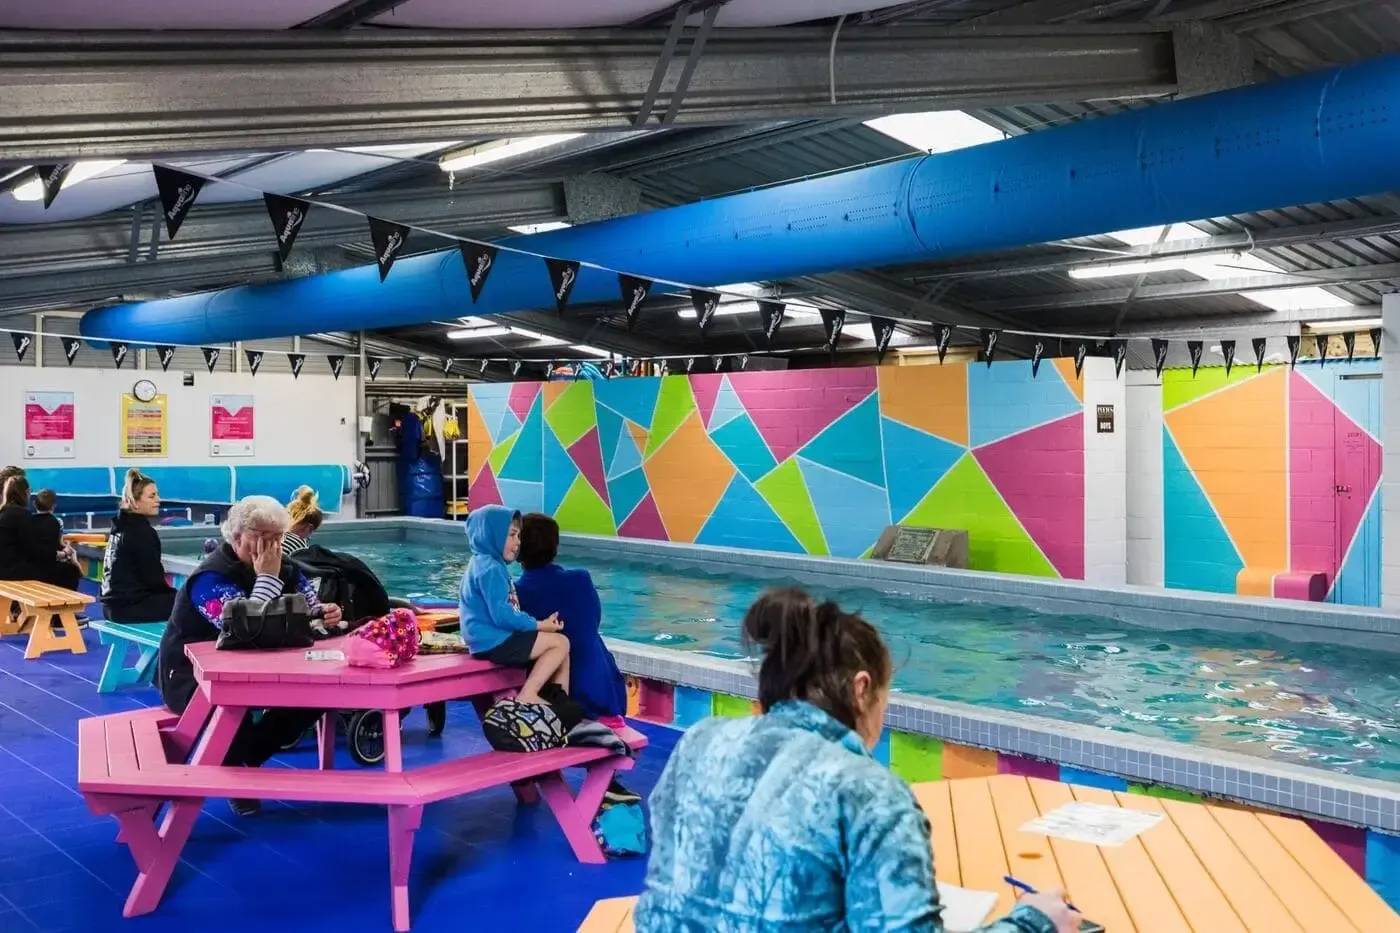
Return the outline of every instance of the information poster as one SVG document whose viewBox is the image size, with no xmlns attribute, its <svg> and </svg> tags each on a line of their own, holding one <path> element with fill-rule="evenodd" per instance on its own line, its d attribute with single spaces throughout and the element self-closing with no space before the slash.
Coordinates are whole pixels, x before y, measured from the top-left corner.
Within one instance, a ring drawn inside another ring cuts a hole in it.
<svg viewBox="0 0 1400 933">
<path fill-rule="evenodd" d="M 254 415 L 254 397 L 250 395 L 213 395 L 211 399 L 211 457 L 250 457 L 254 455 L 255 422 Z"/>
<path fill-rule="evenodd" d="M 76 416 L 75 411 L 75 395 L 71 392 L 44 391 L 40 392 L 26 392 L 24 398 L 24 450 L 26 459 L 71 459 L 75 457 Z"/>
<path fill-rule="evenodd" d="M 128 393 L 122 397 L 121 410 L 121 457 L 126 458 L 163 458 L 168 456 L 168 405 L 167 396 L 163 394 L 157 395 L 149 402 L 143 402 Z"/>
</svg>

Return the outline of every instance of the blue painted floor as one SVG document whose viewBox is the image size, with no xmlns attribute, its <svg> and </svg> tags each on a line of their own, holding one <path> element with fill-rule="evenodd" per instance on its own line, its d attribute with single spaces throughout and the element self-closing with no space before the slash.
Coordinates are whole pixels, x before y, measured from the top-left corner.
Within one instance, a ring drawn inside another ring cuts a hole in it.
<svg viewBox="0 0 1400 933">
<path fill-rule="evenodd" d="M 390 928 L 386 819 L 383 808 L 270 803 L 256 818 L 235 818 L 222 800 L 208 802 L 161 905 L 153 915 L 124 921 L 120 911 L 136 873 L 126 848 L 115 843 L 116 821 L 90 815 L 76 790 L 76 723 L 82 717 L 158 703 L 150 688 L 99 697 L 94 687 L 106 651 L 88 631 L 88 655 L 55 654 L 25 662 L 19 638 L 0 640 L 0 933 L 131 930 L 135 933 L 277 930 L 386 933 Z M 519 807 L 508 788 L 429 805 L 415 844 L 411 892 L 414 931 L 575 931 L 596 899 L 640 892 L 644 861 L 616 861 L 600 867 L 578 864 L 545 806 Z M 430 740 L 421 709 L 406 719 L 403 738 L 406 766 L 486 749 L 474 712 L 465 704 L 451 704 L 446 734 Z M 653 741 L 625 782 L 645 795 L 652 789 L 679 733 L 665 727 L 639 726 Z M 314 767 L 313 742 L 292 753 L 268 766 Z M 336 766 L 355 768 L 342 747 Z"/>
</svg>

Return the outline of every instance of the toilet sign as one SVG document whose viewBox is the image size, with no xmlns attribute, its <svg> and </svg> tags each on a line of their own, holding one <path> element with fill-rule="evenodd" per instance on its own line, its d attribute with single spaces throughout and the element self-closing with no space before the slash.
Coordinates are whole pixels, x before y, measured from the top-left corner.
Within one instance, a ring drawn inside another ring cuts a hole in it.
<svg viewBox="0 0 1400 933">
<path fill-rule="evenodd" d="M 1101 404 L 1096 406 L 1097 410 L 1097 433 L 1104 434 L 1109 434 L 1114 433 L 1115 427 L 1115 410 L 1113 405 L 1109 404 Z"/>
</svg>

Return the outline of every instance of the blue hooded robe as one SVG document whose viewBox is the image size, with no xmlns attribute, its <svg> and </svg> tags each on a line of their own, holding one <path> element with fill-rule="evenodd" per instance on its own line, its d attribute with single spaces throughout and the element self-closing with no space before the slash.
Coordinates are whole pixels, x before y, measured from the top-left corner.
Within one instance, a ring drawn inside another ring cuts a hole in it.
<svg viewBox="0 0 1400 933">
<path fill-rule="evenodd" d="M 473 653 L 488 651 L 500 645 L 513 631 L 538 632 L 537 620 L 521 610 L 512 579 L 503 557 L 503 552 L 512 524 L 520 519 L 519 512 L 500 505 L 488 505 L 473 510 L 468 517 L 465 530 L 472 556 L 462 581 L 459 596 L 460 619 L 466 643 Z"/>
<path fill-rule="evenodd" d="M 589 719 L 626 715 L 627 697 L 624 678 L 599 634 L 602 610 L 598 592 L 588 572 L 580 568 L 569 569 L 551 562 L 545 566 L 526 570 L 517 582 L 520 607 L 532 617 L 543 619 L 556 612 L 564 625 L 563 633 L 570 642 L 570 680 L 568 692 L 582 706 Z"/>
</svg>

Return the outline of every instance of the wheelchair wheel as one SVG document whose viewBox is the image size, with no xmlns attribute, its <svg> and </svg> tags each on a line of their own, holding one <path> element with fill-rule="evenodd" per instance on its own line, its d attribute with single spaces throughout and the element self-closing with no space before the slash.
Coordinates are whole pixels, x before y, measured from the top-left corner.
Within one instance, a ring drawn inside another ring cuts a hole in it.
<svg viewBox="0 0 1400 933">
<path fill-rule="evenodd" d="M 361 766 L 369 766 L 381 763 L 385 758 L 384 719 L 382 712 L 377 710 L 366 710 L 353 713 L 350 717 L 347 726 L 348 750 L 353 760 Z"/>
</svg>

